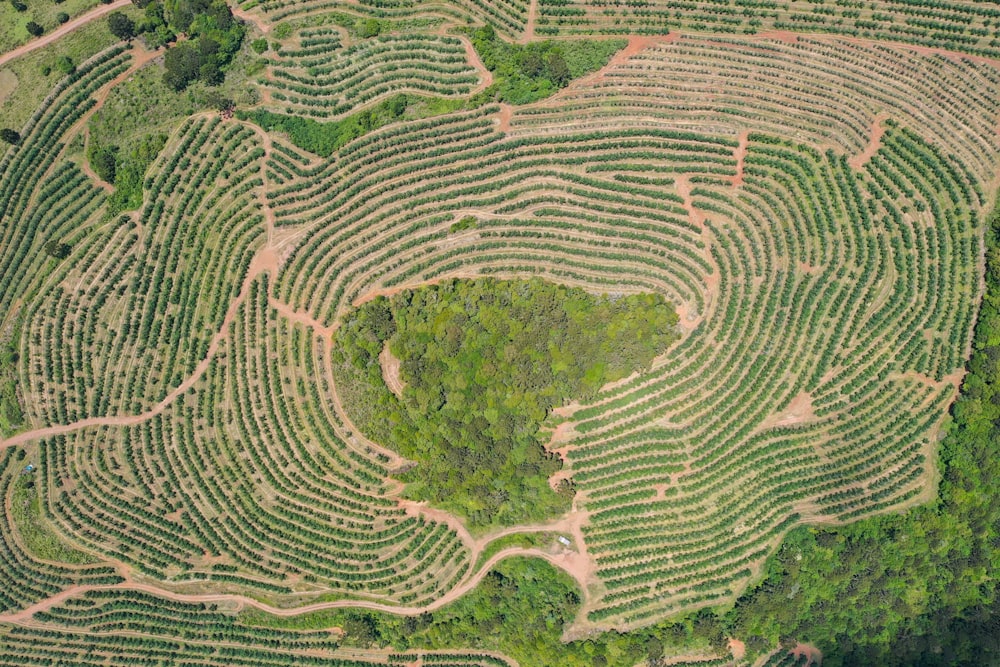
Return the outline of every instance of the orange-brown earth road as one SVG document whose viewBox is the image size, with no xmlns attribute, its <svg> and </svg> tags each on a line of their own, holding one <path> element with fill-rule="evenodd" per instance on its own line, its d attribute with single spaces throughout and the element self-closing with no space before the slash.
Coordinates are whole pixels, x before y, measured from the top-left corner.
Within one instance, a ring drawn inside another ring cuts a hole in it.
<svg viewBox="0 0 1000 667">
<path fill-rule="evenodd" d="M 51 32 L 12 50 L 0 56 L 0 67 L 8 62 L 47 45 L 84 25 L 122 8 L 131 6 L 131 0 L 114 0 L 111 4 L 103 5 L 70 21 Z"/>
</svg>

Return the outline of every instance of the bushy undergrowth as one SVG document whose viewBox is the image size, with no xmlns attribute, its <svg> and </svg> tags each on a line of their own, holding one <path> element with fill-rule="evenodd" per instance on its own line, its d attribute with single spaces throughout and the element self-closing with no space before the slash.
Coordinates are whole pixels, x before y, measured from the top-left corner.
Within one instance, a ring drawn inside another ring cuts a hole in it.
<svg viewBox="0 0 1000 667">
<path fill-rule="evenodd" d="M 486 25 L 471 32 L 471 39 L 486 68 L 494 74 L 494 84 L 480 95 L 485 98 L 515 104 L 525 104 L 547 97 L 568 84 L 571 80 L 596 71 L 606 64 L 614 53 L 623 48 L 627 43 L 624 39 L 601 40 L 576 40 L 560 42 L 550 40 L 522 45 L 509 43 L 499 38 L 491 25 Z"/>
<path fill-rule="evenodd" d="M 573 490 L 551 491 L 547 479 L 562 466 L 558 458 L 546 452 L 539 441 L 538 428 L 551 409 L 571 398 L 587 399 L 603 385 L 644 367 L 675 339 L 676 314 L 660 295 L 631 295 L 615 299 L 534 279 L 530 281 L 451 281 L 371 301 L 349 317 L 337 333 L 334 361 L 342 397 L 360 429 L 420 464 L 404 476 L 412 497 L 437 503 L 468 518 L 473 525 L 514 524 L 553 516 L 568 509 Z M 405 384 L 401 400 L 387 390 L 378 357 L 386 344 L 401 361 L 400 375 Z"/>
<path fill-rule="evenodd" d="M 338 121 L 330 122 L 322 122 L 309 118 L 281 114 L 263 110 L 255 110 L 247 112 L 236 112 L 239 118 L 253 122 L 266 130 L 284 132 L 289 135 L 289 140 L 298 147 L 326 158 L 350 141 L 401 117 L 406 110 L 410 100 L 405 94 L 398 94 L 382 102 L 375 107 L 352 114 Z"/>
</svg>

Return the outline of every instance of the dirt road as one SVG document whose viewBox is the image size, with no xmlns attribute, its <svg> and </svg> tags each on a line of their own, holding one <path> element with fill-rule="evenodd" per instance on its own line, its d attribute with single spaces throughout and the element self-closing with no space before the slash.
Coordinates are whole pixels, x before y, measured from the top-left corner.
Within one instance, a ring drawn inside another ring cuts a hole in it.
<svg viewBox="0 0 1000 667">
<path fill-rule="evenodd" d="M 84 25 L 122 8 L 131 6 L 131 0 L 114 0 L 111 4 L 101 5 L 91 11 L 72 20 L 48 34 L 42 36 L 0 56 L 0 67 L 8 62 L 49 44 Z"/>
</svg>

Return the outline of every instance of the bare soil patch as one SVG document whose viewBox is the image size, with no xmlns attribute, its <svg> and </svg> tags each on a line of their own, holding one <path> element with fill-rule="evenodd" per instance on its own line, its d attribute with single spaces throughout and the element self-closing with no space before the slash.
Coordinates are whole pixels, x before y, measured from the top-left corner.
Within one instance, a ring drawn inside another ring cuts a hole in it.
<svg viewBox="0 0 1000 667">
<path fill-rule="evenodd" d="M 522 43 L 529 43 L 534 37 L 536 19 L 538 11 L 537 6 L 537 0 L 530 0 L 527 19 L 524 33 L 520 41 Z"/>
<path fill-rule="evenodd" d="M 743 184 L 744 178 L 744 160 L 747 152 L 749 131 L 744 130 L 738 135 L 739 144 L 734 151 L 734 157 L 736 160 L 736 172 L 733 178 L 732 183 L 734 188 L 738 188 Z"/>
<path fill-rule="evenodd" d="M 866 147 L 861 153 L 851 157 L 848 161 L 849 165 L 855 169 L 861 169 L 875 154 L 879 149 L 881 145 L 881 139 L 885 131 L 881 123 L 889 117 L 884 113 L 879 113 L 874 119 L 870 128 L 869 135 L 869 141 Z"/>
<path fill-rule="evenodd" d="M 774 414 L 767 418 L 761 425 L 760 430 L 764 430 L 771 427 L 792 425 L 816 419 L 813 409 L 811 394 L 805 392 L 801 392 L 794 397 L 785 409 Z"/>
<path fill-rule="evenodd" d="M 400 398 L 402 397 L 405 384 L 402 380 L 400 374 L 400 360 L 393 355 L 388 344 L 385 344 L 379 356 L 379 360 L 383 378 L 390 391 Z"/>
<path fill-rule="evenodd" d="M 499 124 L 499 130 L 505 133 L 509 133 L 511 120 L 513 112 L 512 106 L 508 104 L 501 104 L 498 116 Z"/>
<path fill-rule="evenodd" d="M 807 658 L 809 663 L 822 664 L 822 652 L 816 647 L 809 644 L 799 642 L 790 652 L 796 657 L 803 656 Z"/>
</svg>

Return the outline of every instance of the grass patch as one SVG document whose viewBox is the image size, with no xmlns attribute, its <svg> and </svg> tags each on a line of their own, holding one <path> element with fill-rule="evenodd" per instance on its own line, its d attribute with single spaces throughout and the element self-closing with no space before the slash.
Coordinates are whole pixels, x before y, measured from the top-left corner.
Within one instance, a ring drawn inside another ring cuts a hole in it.
<svg viewBox="0 0 1000 667">
<path fill-rule="evenodd" d="M 0 106 L 0 127 L 8 127 L 19 131 L 27 122 L 62 76 L 56 66 L 56 61 L 64 55 L 79 65 L 97 53 L 119 42 L 109 31 L 105 21 L 98 20 L 74 31 L 42 49 L 31 52 L 7 64 L 0 71 L 11 71 L 18 84 Z M 139 11 L 131 7 L 123 10 L 134 18 L 140 15 Z M 43 75 L 43 67 L 51 68 L 49 75 Z"/>
<path fill-rule="evenodd" d="M 242 111 L 237 112 L 238 118 L 253 122 L 266 130 L 287 133 L 291 142 L 300 148 L 323 157 L 328 157 L 352 140 L 403 117 L 409 102 L 409 97 L 404 94 L 398 94 L 382 102 L 373 108 L 360 111 L 334 122 L 320 122 L 313 119 L 276 113 L 264 110 Z"/>
<path fill-rule="evenodd" d="M 11 501 L 12 517 L 13 523 L 24 540 L 25 546 L 29 552 L 40 559 L 71 564 L 91 564 L 99 561 L 93 556 L 70 546 L 63 542 L 50 526 L 42 510 L 41 501 L 34 485 L 38 472 L 21 474 L 14 484 Z"/>
<path fill-rule="evenodd" d="M 477 219 L 473 216 L 466 216 L 452 224 L 449 228 L 449 233 L 455 233 L 471 229 L 475 229 L 477 226 Z"/>
<path fill-rule="evenodd" d="M 0 436 L 6 437 L 16 433 L 23 425 L 24 417 L 17 390 L 18 382 L 17 368 L 19 359 L 17 345 L 20 338 L 20 317 L 12 327 L 11 334 L 0 342 Z"/>
<path fill-rule="evenodd" d="M 25 27 L 29 21 L 34 21 L 44 28 L 46 34 L 58 27 L 57 14 L 67 13 L 72 19 L 98 6 L 98 0 L 66 0 L 59 4 L 49 1 L 28 2 L 28 9 L 22 12 L 16 11 L 11 2 L 0 2 L 0 53 L 8 52 L 32 39 Z"/>
<path fill-rule="evenodd" d="M 143 200 L 143 182 L 146 171 L 165 144 L 169 135 L 183 120 L 200 108 L 194 90 L 178 93 L 173 91 L 163 82 L 163 67 L 147 66 L 111 91 L 104 105 L 89 121 L 90 141 L 87 158 L 97 173 L 115 185 L 115 191 L 109 199 L 108 214 L 115 215 L 123 211 L 139 209 Z M 104 153 L 110 155 L 111 170 L 99 168 L 93 157 Z"/>
</svg>

